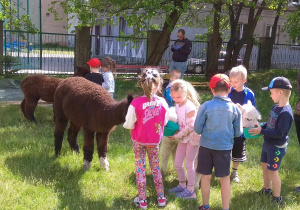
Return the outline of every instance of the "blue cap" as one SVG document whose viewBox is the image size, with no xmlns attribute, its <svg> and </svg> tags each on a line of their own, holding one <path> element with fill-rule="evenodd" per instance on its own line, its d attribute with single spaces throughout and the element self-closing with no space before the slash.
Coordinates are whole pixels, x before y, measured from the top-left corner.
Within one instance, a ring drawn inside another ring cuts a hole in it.
<svg viewBox="0 0 300 210">
<path fill-rule="evenodd" d="M 283 77 L 275 77 L 270 83 L 268 87 L 265 87 L 261 89 L 264 90 L 268 90 L 276 88 L 279 89 L 284 89 L 291 90 L 292 88 L 292 86 L 290 82 L 287 78 Z"/>
</svg>

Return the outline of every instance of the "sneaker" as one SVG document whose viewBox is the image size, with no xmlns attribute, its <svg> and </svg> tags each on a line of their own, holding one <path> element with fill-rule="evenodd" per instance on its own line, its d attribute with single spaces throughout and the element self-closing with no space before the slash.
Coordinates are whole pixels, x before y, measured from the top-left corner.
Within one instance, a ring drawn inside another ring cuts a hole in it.
<svg viewBox="0 0 300 210">
<path fill-rule="evenodd" d="M 239 183 L 240 181 L 238 176 L 238 172 L 237 171 L 233 171 L 230 176 L 230 179 L 234 182 Z"/>
<path fill-rule="evenodd" d="M 186 189 L 183 188 L 179 185 L 177 186 L 176 187 L 169 190 L 168 193 L 177 193 L 182 192 Z"/>
<path fill-rule="evenodd" d="M 279 197 L 274 197 L 274 195 L 272 199 L 276 202 L 275 203 L 281 207 L 283 206 L 283 202 L 281 196 Z"/>
<path fill-rule="evenodd" d="M 185 189 L 184 191 L 177 193 L 176 192 L 176 196 L 179 198 L 188 199 L 195 199 L 196 197 L 195 191 L 191 192 L 189 190 Z"/>
<path fill-rule="evenodd" d="M 134 203 L 138 208 L 145 209 L 147 208 L 147 200 L 139 200 L 139 197 L 137 197 L 134 199 Z"/>
<path fill-rule="evenodd" d="M 198 209 L 199 210 L 210 210 L 210 208 L 204 208 L 202 204 Z"/>
<path fill-rule="evenodd" d="M 263 188 L 257 192 L 257 194 L 262 195 L 271 195 L 271 190 L 267 191 L 265 190 L 267 189 Z"/>
<path fill-rule="evenodd" d="M 161 207 L 162 207 L 166 206 L 166 202 L 167 200 L 165 196 L 161 196 L 163 197 L 157 197 L 158 206 Z"/>
</svg>

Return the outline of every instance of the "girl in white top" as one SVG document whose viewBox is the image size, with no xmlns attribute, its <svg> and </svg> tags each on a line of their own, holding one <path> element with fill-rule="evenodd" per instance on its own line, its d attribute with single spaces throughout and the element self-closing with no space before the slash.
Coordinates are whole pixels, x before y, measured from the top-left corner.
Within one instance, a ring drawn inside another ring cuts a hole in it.
<svg viewBox="0 0 300 210">
<path fill-rule="evenodd" d="M 109 57 L 105 57 L 101 62 L 101 66 L 104 73 L 103 72 L 103 76 L 104 82 L 102 83 L 102 87 L 104 87 L 110 94 L 113 99 L 115 88 L 115 84 L 114 77 L 113 73 L 116 74 L 116 63 L 113 59 Z"/>
<path fill-rule="evenodd" d="M 191 84 L 183 80 L 179 79 L 171 82 L 171 89 L 170 93 L 172 97 L 176 104 L 176 112 L 178 117 L 177 121 L 179 125 L 179 132 L 173 136 L 170 136 L 169 139 L 172 140 L 178 139 L 178 143 L 174 165 L 178 176 L 179 185 L 174 188 L 169 190 L 169 193 L 176 193 L 177 197 L 185 199 L 196 199 L 195 189 L 194 191 L 195 179 L 196 174 L 195 171 L 194 164 L 197 154 L 199 146 L 200 137 L 194 130 L 194 123 L 197 111 L 200 105 L 199 100 L 199 95 Z M 186 187 L 186 179 L 185 172 L 183 164 L 185 158 L 185 167 L 187 171 L 188 181 Z"/>
</svg>

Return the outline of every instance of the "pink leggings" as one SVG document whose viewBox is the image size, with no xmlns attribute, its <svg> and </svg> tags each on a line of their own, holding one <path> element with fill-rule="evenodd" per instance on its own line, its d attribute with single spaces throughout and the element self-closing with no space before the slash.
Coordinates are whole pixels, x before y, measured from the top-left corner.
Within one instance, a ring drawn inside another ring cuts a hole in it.
<svg viewBox="0 0 300 210">
<path fill-rule="evenodd" d="M 195 184 L 195 172 L 194 163 L 199 147 L 198 145 L 192 145 L 189 143 L 178 143 L 174 165 L 177 172 L 179 182 L 185 182 L 186 180 L 185 171 L 183 167 L 183 163 L 185 158 L 185 167 L 187 171 L 188 181 L 188 186 L 194 186 Z"/>
<path fill-rule="evenodd" d="M 143 146 L 135 142 L 134 143 L 133 145 L 135 158 L 136 172 L 136 180 L 138 189 L 139 199 L 142 200 L 146 200 L 147 197 L 146 192 L 146 178 L 145 174 L 146 168 L 146 152 L 148 153 L 148 157 L 153 178 L 157 193 L 157 196 L 160 197 L 164 196 L 164 192 L 163 181 L 159 165 L 158 146 L 156 147 L 149 147 Z"/>
</svg>

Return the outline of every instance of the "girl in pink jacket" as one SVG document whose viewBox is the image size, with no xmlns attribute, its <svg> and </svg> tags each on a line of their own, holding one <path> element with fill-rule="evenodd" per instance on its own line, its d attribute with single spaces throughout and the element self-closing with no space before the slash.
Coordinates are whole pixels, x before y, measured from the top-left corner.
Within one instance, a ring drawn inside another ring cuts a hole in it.
<svg viewBox="0 0 300 210">
<path fill-rule="evenodd" d="M 176 193 L 177 197 L 185 199 L 195 199 L 196 197 L 194 188 L 196 175 L 195 171 L 194 164 L 197 154 L 199 146 L 200 137 L 194 130 L 194 123 L 197 111 L 200 105 L 199 101 L 199 97 L 196 91 L 193 86 L 189 83 L 183 80 L 176 80 L 171 83 L 171 95 L 176 104 L 176 111 L 178 119 L 179 132 L 173 136 L 170 136 L 169 139 L 172 140 L 178 139 L 178 143 L 174 165 L 178 176 L 179 181 L 179 185 L 174 188 L 169 190 L 169 193 Z M 184 158 L 185 160 L 185 166 L 187 171 L 188 181 L 186 186 L 186 180 L 185 171 L 183 167 Z"/>
<path fill-rule="evenodd" d="M 141 97 L 134 99 L 128 109 L 125 122 L 123 126 L 124 128 L 131 129 L 131 138 L 133 142 L 133 146 L 135 158 L 136 172 L 136 179 L 139 196 L 134 199 L 134 202 L 138 208 L 147 209 L 146 180 L 145 173 L 146 165 L 145 161 L 147 153 L 157 193 L 158 206 L 162 207 L 166 205 L 166 198 L 164 192 L 163 181 L 159 165 L 159 157 L 158 146 L 162 138 L 164 126 L 165 126 L 168 120 L 168 105 L 164 98 L 157 96 L 156 92 L 161 88 L 162 80 L 157 70 L 153 69 L 148 69 L 143 71 L 139 83 L 143 90 L 145 95 Z"/>
</svg>

